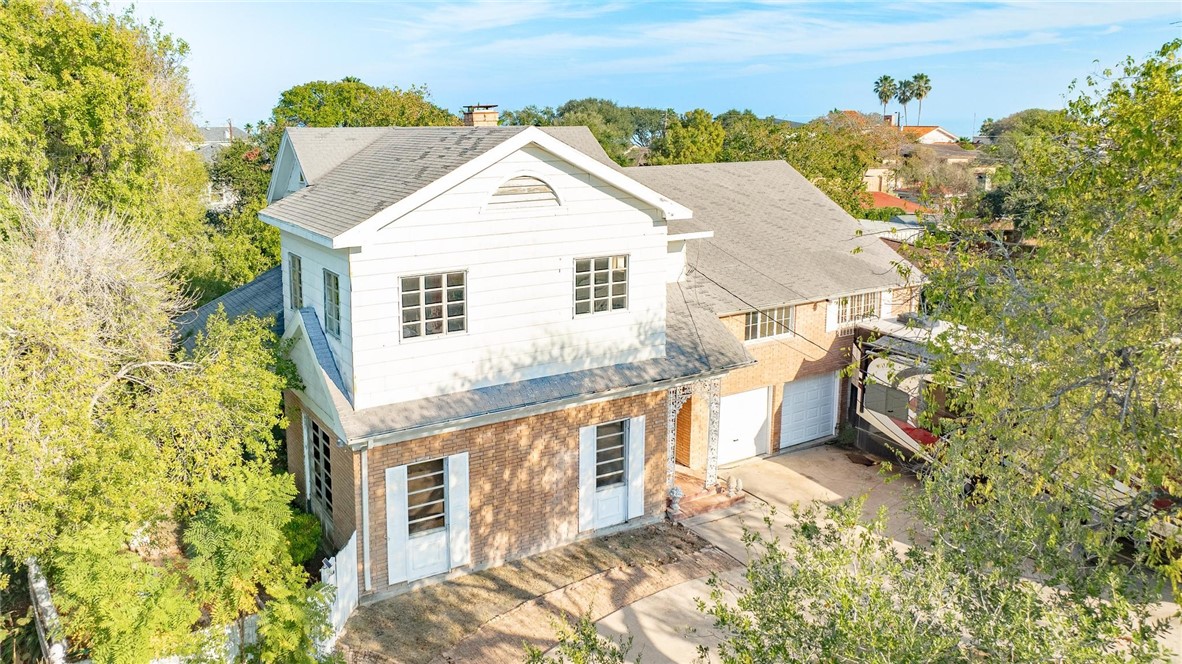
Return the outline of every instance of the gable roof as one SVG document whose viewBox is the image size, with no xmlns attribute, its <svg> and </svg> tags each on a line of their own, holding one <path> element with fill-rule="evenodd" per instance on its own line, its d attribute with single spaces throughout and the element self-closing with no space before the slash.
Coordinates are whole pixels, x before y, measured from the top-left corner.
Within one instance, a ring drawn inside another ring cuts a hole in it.
<svg viewBox="0 0 1182 664">
<path fill-rule="evenodd" d="M 259 214 L 266 221 L 289 226 L 338 243 L 355 241 L 340 237 L 401 204 L 409 205 L 418 196 L 439 194 L 428 189 L 455 185 L 465 174 L 460 171 L 475 164 L 481 167 L 481 157 L 495 157 L 534 143 L 574 163 L 579 161 L 589 172 L 663 210 L 667 216 L 688 215 L 689 211 L 621 174 L 623 170 L 608 157 L 586 127 L 547 127 L 506 126 L 496 127 L 289 128 L 288 141 L 309 185 L 272 203 Z M 401 215 L 395 212 L 383 220 L 386 224 Z"/>
<path fill-rule="evenodd" d="M 859 237 L 860 224 L 784 161 L 763 161 L 684 165 L 636 167 L 624 170 L 631 176 L 683 202 L 694 211 L 693 219 L 670 222 L 669 234 L 714 231 L 712 238 L 692 240 L 687 248 L 687 284 L 705 306 L 720 315 L 782 305 L 830 299 L 862 291 L 877 290 L 906 283 L 893 266 L 903 259 L 873 236 Z"/>
<path fill-rule="evenodd" d="M 949 137 L 951 142 L 955 142 L 959 139 L 956 135 L 939 126 L 931 125 L 926 126 L 922 125 L 911 125 L 902 128 L 903 133 L 909 137 L 914 139 L 918 139 L 933 132 L 939 132 Z"/>
</svg>

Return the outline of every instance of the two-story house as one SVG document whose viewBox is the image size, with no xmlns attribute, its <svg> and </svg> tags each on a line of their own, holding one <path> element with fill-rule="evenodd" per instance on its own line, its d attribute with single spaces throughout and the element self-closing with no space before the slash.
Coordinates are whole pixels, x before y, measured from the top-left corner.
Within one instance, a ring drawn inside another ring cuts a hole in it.
<svg viewBox="0 0 1182 664">
<path fill-rule="evenodd" d="M 304 385 L 288 394 L 288 464 L 308 508 L 320 516 L 335 546 L 358 535 L 362 594 L 376 598 L 428 580 L 482 568 L 615 528 L 643 524 L 662 517 L 676 462 L 700 471 L 709 485 L 717 481 L 719 465 L 832 436 L 839 419 L 851 324 L 866 317 L 886 316 L 910 302 L 898 256 L 875 237 L 859 237 L 857 223 L 784 162 L 619 168 L 584 127 L 289 128 L 280 148 L 263 219 L 281 230 L 282 265 L 202 309 L 195 325 L 220 302 L 231 312 L 277 313 Z"/>
</svg>

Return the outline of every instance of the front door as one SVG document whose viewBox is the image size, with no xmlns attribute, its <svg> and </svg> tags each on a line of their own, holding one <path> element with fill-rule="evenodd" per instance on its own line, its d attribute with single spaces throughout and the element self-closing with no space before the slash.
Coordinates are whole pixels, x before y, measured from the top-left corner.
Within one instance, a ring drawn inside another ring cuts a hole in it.
<svg viewBox="0 0 1182 664">
<path fill-rule="evenodd" d="M 628 502 L 626 427 L 626 421 L 618 421 L 596 427 L 595 498 L 595 527 L 600 528 L 624 522 L 627 518 Z"/>
<path fill-rule="evenodd" d="M 414 580 L 446 572 L 449 568 L 448 528 L 446 508 L 447 500 L 446 480 L 444 459 L 440 458 L 407 466 L 407 517 L 408 531 L 407 564 L 408 580 Z"/>
</svg>

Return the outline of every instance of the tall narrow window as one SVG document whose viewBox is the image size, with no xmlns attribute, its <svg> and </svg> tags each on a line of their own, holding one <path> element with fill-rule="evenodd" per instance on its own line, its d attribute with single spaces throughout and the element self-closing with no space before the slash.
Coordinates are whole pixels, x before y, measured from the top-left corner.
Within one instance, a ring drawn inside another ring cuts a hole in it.
<svg viewBox="0 0 1182 664">
<path fill-rule="evenodd" d="M 628 305 L 628 291 L 627 280 L 628 256 L 593 257 L 575 260 L 575 277 L 574 298 L 576 315 L 581 315 L 626 309 Z"/>
<path fill-rule="evenodd" d="M 299 309 L 303 307 L 302 271 L 302 262 L 301 257 L 293 253 L 289 254 L 289 291 L 291 307 L 295 309 Z"/>
<path fill-rule="evenodd" d="M 466 330 L 466 274 L 462 271 L 401 278 L 401 322 L 402 338 L 458 333 Z"/>
<path fill-rule="evenodd" d="M 339 275 L 324 269 L 324 319 L 326 332 L 336 338 L 340 338 L 340 300 Z"/>
<path fill-rule="evenodd" d="M 786 307 L 776 307 L 770 309 L 750 312 L 746 313 L 745 328 L 745 341 L 790 334 L 793 332 L 793 323 L 794 307 L 788 306 Z"/>
<path fill-rule="evenodd" d="M 446 527 L 446 498 L 445 481 L 446 477 L 444 459 L 435 460 L 407 465 L 407 482 L 408 528 L 410 537 L 435 532 Z"/>
<path fill-rule="evenodd" d="M 309 497 L 312 505 L 312 510 L 328 523 L 332 523 L 332 487 L 331 444 L 329 435 L 313 420 L 309 419 L 309 445 L 311 480 L 311 493 Z"/>
<path fill-rule="evenodd" d="M 605 488 L 620 485 L 625 482 L 626 454 L 626 421 L 620 421 L 596 426 L 596 489 Z"/>
</svg>

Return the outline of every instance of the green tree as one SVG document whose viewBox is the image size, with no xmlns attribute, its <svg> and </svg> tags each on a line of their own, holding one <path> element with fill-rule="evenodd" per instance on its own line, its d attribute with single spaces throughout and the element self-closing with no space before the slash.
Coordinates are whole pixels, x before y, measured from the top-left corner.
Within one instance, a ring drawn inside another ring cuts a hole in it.
<svg viewBox="0 0 1182 664">
<path fill-rule="evenodd" d="M 314 81 L 292 87 L 282 92 L 270 120 L 278 126 L 349 127 L 380 126 L 448 126 L 461 124 L 459 119 L 453 114 L 431 102 L 429 90 L 424 86 L 412 86 L 404 90 L 397 87 L 371 86 L 353 77 L 347 77 L 339 81 Z"/>
<path fill-rule="evenodd" d="M 931 91 L 931 82 L 928 76 L 922 73 L 917 73 L 911 79 L 913 95 L 918 104 L 917 117 L 917 123 L 921 123 L 922 109 L 922 104 L 924 100 Z"/>
<path fill-rule="evenodd" d="M 873 91 L 883 108 L 883 116 L 886 117 L 887 113 L 887 106 L 894 97 L 898 91 L 898 85 L 894 79 L 888 75 L 883 75 L 876 80 L 873 87 Z"/>
<path fill-rule="evenodd" d="M 0 127 L 0 177 L 15 186 L 44 192 L 55 186 L 69 188 L 99 205 L 117 211 L 123 222 L 148 231 L 155 251 L 164 252 L 186 277 L 199 276 L 212 267 L 204 254 L 203 197 L 207 181 L 198 155 L 191 149 L 198 136 L 190 117 L 187 73 L 182 63 L 189 50 L 186 44 L 163 32 L 158 22 L 139 23 L 130 11 L 114 16 L 97 7 L 54 0 L 13 0 L 0 5 Z"/>
<path fill-rule="evenodd" d="M 553 622 L 558 641 L 554 649 L 554 655 L 547 656 L 540 648 L 526 644 L 525 664 L 623 664 L 627 661 L 633 640 L 631 636 L 613 640 L 600 635 L 590 614 L 584 613 L 575 620 L 556 618 Z M 638 656 L 630 660 L 636 664 L 640 664 L 642 658 Z"/>
<path fill-rule="evenodd" d="M 713 618 L 722 639 L 715 652 L 723 664 L 758 662 L 912 662 L 1149 661 L 1162 653 L 1156 638 L 1165 624 L 1139 624 L 1127 615 L 1122 602 L 1079 604 L 1024 578 L 973 565 L 956 549 L 937 540 L 904 548 L 884 535 L 885 511 L 865 525 L 860 520 L 864 498 L 832 508 L 810 506 L 796 511 L 787 518 L 767 517 L 765 530 L 749 530 L 743 534 L 749 557 L 744 585 L 735 598 L 717 577 L 710 579 L 711 593 L 698 607 Z M 710 650 L 702 647 L 703 662 Z"/>
<path fill-rule="evenodd" d="M 500 114 L 499 124 L 507 126 L 551 126 L 556 124 L 558 118 L 557 113 L 553 108 L 547 106 L 543 108 L 535 105 L 530 105 L 516 111 L 506 110 Z"/>
<path fill-rule="evenodd" d="M 929 247 L 940 257 L 926 266 L 930 283 L 924 296 L 939 305 L 932 314 L 962 324 L 933 345 L 939 381 L 957 385 L 967 417 L 964 427 L 945 433 L 917 505 L 921 518 L 948 543 L 965 552 L 967 563 L 1015 576 L 1034 570 L 1063 596 L 1082 606 L 1114 606 L 1140 621 L 1160 595 L 1160 578 L 1144 570 L 1159 571 L 1176 584 L 1182 576 L 1175 531 L 1182 473 L 1177 436 L 1182 427 L 1182 289 L 1182 184 L 1176 174 L 1182 159 L 1182 66 L 1177 39 L 1143 62 L 1127 60 L 1117 69 L 1086 80 L 1066 112 L 1075 129 L 1030 163 L 1046 186 L 1041 207 L 1030 217 L 1026 232 L 1035 241 L 1017 249 L 967 223 L 949 223 Z M 966 478 L 976 478 L 976 489 L 966 495 Z"/>
<path fill-rule="evenodd" d="M 902 105 L 904 116 L 904 124 L 910 124 L 907 115 L 907 106 L 911 101 L 915 99 L 915 83 L 911 80 L 903 80 L 898 85 L 895 94 L 896 99 Z"/>
<path fill-rule="evenodd" d="M 672 120 L 659 139 L 653 142 L 650 160 L 652 164 L 711 163 L 717 161 L 722 149 L 726 132 L 721 123 L 717 122 L 709 112 L 702 109 L 696 109 Z"/>
<path fill-rule="evenodd" d="M 979 212 L 984 216 L 992 218 L 1011 217 L 1023 230 L 1034 224 L 1047 212 L 1048 194 L 1056 185 L 1058 165 L 1071 158 L 1072 145 L 1081 130 L 1076 119 L 1064 111 L 1048 111 L 1040 109 L 1028 109 L 996 121 L 990 120 L 982 125 L 982 132 L 993 138 L 993 143 L 982 150 L 997 167 L 993 179 L 995 187 L 981 198 Z"/>
</svg>

